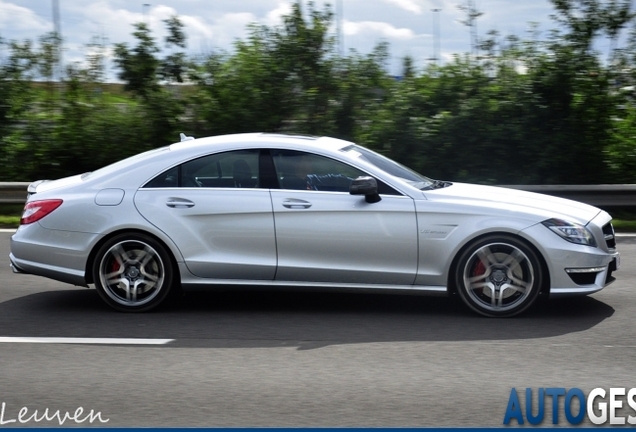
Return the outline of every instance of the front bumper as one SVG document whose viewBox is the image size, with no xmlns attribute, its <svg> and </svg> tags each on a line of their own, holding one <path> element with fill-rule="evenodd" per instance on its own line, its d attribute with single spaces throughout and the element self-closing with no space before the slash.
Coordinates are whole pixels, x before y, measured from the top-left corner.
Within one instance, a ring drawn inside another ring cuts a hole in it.
<svg viewBox="0 0 636 432">
<path fill-rule="evenodd" d="M 548 268 L 550 281 L 549 291 L 551 297 L 555 297 L 592 294 L 601 290 L 615 280 L 614 272 L 620 268 L 620 254 L 615 249 L 607 247 L 602 236 L 602 226 L 610 221 L 601 219 L 600 223 L 594 221 L 590 222 L 595 228 L 591 229 L 597 239 L 598 247 L 585 246 L 570 243 L 551 232 L 541 224 L 535 225 L 525 230 L 521 234 L 525 236 L 538 248 L 545 259 Z"/>
</svg>

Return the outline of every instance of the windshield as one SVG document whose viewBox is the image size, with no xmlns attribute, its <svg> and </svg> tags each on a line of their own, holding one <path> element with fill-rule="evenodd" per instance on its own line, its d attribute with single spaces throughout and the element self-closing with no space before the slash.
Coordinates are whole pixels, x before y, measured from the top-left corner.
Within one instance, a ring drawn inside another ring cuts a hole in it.
<svg viewBox="0 0 636 432">
<path fill-rule="evenodd" d="M 371 164 L 389 174 L 400 179 L 414 187 L 421 189 L 429 189 L 435 185 L 435 181 L 424 176 L 382 155 L 365 148 L 358 145 L 352 145 L 341 148 L 340 151 L 355 159 L 359 159 Z"/>
</svg>

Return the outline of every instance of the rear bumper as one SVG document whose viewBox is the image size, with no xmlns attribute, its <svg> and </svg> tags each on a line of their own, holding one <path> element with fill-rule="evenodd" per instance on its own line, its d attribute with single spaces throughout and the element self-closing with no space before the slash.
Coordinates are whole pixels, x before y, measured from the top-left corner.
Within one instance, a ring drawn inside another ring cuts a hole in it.
<svg viewBox="0 0 636 432">
<path fill-rule="evenodd" d="M 85 275 L 87 257 L 92 245 L 99 239 L 99 235 L 94 234 L 45 229 L 36 222 L 26 226 L 21 226 L 11 238 L 10 265 L 14 273 L 38 275 L 74 285 L 87 286 Z"/>
<path fill-rule="evenodd" d="M 27 273 L 18 268 L 18 266 L 13 262 L 13 258 L 11 254 L 10 255 L 10 265 L 11 269 L 14 274 L 27 274 Z"/>
<path fill-rule="evenodd" d="M 45 264 L 40 262 L 32 262 L 18 259 L 10 253 L 10 265 L 14 273 L 23 274 L 28 274 L 42 276 L 62 282 L 74 285 L 88 287 L 85 277 L 84 271 L 81 271 L 67 268 Z"/>
</svg>

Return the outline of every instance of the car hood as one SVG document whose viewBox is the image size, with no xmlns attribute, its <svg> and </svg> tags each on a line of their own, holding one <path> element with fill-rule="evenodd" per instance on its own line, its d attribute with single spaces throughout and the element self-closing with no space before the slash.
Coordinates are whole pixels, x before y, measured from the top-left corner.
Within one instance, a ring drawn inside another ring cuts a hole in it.
<svg viewBox="0 0 636 432">
<path fill-rule="evenodd" d="M 427 199 L 457 203 L 472 207 L 490 210 L 494 213 L 502 211 L 511 211 L 525 214 L 535 221 L 539 222 L 551 218 L 560 218 L 579 223 L 585 225 L 597 215 L 601 210 L 593 206 L 579 202 L 547 195 L 507 188 L 459 183 L 455 183 L 445 188 L 424 192 Z"/>
</svg>

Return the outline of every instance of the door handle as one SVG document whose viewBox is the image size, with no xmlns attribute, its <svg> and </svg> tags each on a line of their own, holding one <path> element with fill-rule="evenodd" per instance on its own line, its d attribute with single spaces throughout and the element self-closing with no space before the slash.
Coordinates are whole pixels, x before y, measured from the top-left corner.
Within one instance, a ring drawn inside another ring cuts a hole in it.
<svg viewBox="0 0 636 432">
<path fill-rule="evenodd" d="M 284 207 L 292 209 L 304 209 L 309 208 L 313 205 L 310 202 L 302 200 L 296 199 L 286 199 L 282 204 Z"/>
<path fill-rule="evenodd" d="M 166 203 L 167 206 L 173 208 L 189 208 L 194 207 L 195 203 L 191 201 L 186 199 L 176 198 L 169 198 L 167 202 Z"/>
</svg>

